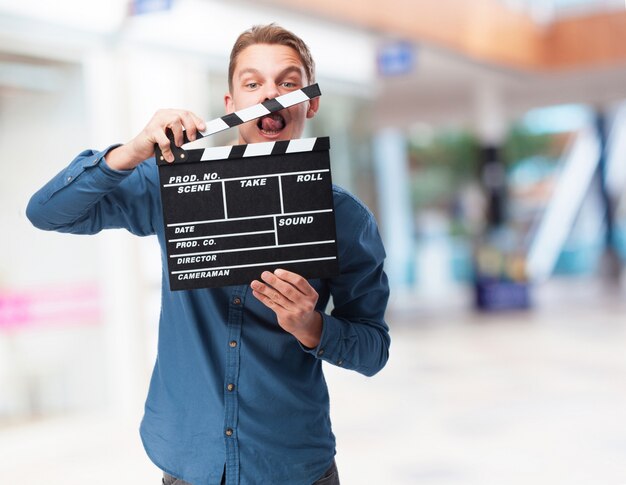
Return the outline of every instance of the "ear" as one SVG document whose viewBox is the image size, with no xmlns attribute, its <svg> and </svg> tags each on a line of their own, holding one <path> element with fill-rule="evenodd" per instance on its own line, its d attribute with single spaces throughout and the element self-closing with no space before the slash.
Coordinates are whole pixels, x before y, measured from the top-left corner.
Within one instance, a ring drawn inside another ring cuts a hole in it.
<svg viewBox="0 0 626 485">
<path fill-rule="evenodd" d="M 314 117 L 317 112 L 319 108 L 319 106 L 320 98 L 318 97 L 309 101 L 309 107 L 305 116 L 309 119 Z"/>
<path fill-rule="evenodd" d="M 230 114 L 236 111 L 233 98 L 230 92 L 229 92 L 224 95 L 224 99 L 225 109 L 226 114 Z"/>
</svg>

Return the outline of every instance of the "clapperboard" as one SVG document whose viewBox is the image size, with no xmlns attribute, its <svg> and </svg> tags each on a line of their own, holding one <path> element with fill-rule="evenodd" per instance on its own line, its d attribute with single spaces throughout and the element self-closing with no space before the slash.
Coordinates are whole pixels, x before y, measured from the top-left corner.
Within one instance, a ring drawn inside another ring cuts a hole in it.
<svg viewBox="0 0 626 485">
<path fill-rule="evenodd" d="M 210 135 L 321 95 L 315 84 L 209 122 L 196 141 L 186 143 L 180 148 L 172 146 L 176 162 L 168 164 L 156 148 L 164 221 L 170 290 L 206 288 L 249 283 L 260 276 L 263 271 L 283 268 L 299 274 L 308 279 L 329 277 L 338 274 L 336 238 L 328 137 L 314 138 L 230 146 L 208 147 L 206 137 Z"/>
</svg>

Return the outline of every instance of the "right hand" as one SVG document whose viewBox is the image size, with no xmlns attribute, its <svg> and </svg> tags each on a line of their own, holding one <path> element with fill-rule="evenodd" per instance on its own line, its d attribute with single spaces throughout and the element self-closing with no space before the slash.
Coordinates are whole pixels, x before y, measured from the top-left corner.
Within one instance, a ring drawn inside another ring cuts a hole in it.
<svg viewBox="0 0 626 485">
<path fill-rule="evenodd" d="M 166 161 L 170 163 L 175 160 L 170 148 L 170 141 L 166 135 L 166 130 L 170 129 L 174 135 L 174 144 L 179 147 L 183 144 L 183 127 L 189 141 L 195 140 L 197 132 L 206 130 L 204 121 L 199 117 L 190 111 L 174 109 L 163 109 L 156 112 L 141 132 L 134 138 L 125 144 L 110 151 L 105 157 L 105 161 L 110 168 L 117 170 L 129 170 L 134 168 L 143 161 L 153 156 L 155 143 L 159 146 Z"/>
</svg>

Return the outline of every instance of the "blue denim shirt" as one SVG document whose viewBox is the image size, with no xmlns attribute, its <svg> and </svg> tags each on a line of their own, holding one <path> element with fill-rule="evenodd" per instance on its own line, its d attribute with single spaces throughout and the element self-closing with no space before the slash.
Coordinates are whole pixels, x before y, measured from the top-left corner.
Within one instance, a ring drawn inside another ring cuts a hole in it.
<svg viewBox="0 0 626 485">
<path fill-rule="evenodd" d="M 31 222 L 42 229 L 88 235 L 110 228 L 124 228 L 139 236 L 156 235 L 162 248 L 162 309 L 160 318 L 158 352 L 141 425 L 141 437 L 150 459 L 163 470 L 194 485 L 218 485 L 225 468 L 227 484 L 271 484 L 310 485 L 330 467 L 335 453 L 335 439 L 330 425 L 328 392 L 322 371 L 322 361 L 371 376 L 387 363 L 390 340 L 384 317 L 389 291 L 383 264 L 385 255 L 374 217 L 358 199 L 338 187 L 333 188 L 340 270 L 339 277 L 309 281 L 319 294 L 317 309 L 323 316 L 323 331 L 318 348 L 306 348 L 278 325 L 275 314 L 254 298 L 248 285 L 174 292 L 169 290 L 158 173 L 154 158 L 146 161 L 130 172 L 111 170 L 103 159 L 106 152 L 85 151 L 33 196 L 26 211 Z M 330 297 L 333 301 L 333 311 L 325 313 Z"/>
</svg>

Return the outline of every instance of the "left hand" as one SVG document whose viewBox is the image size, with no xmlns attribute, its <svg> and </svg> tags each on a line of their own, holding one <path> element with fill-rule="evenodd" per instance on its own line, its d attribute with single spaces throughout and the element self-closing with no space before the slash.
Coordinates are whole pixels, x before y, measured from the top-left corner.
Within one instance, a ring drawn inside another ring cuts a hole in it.
<svg viewBox="0 0 626 485">
<path fill-rule="evenodd" d="M 320 341 L 322 329 L 322 317 L 315 309 L 319 296 L 315 289 L 301 275 L 278 268 L 274 273 L 268 271 L 262 272 L 261 281 L 256 280 L 251 283 L 252 294 L 266 306 L 275 312 L 280 326 L 285 330 L 293 335 L 305 346 L 311 348 L 317 347 Z"/>
</svg>

